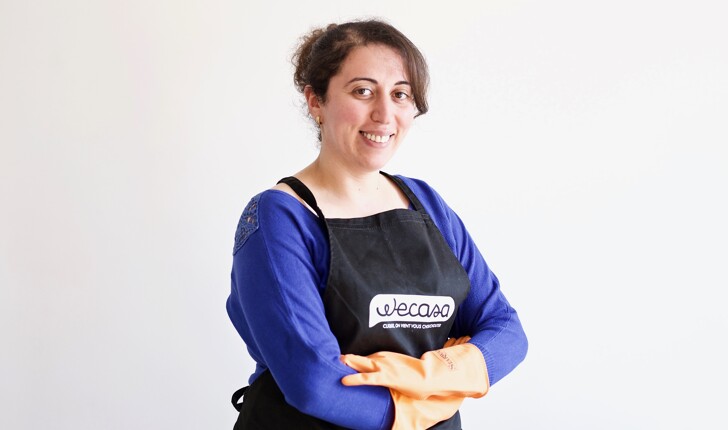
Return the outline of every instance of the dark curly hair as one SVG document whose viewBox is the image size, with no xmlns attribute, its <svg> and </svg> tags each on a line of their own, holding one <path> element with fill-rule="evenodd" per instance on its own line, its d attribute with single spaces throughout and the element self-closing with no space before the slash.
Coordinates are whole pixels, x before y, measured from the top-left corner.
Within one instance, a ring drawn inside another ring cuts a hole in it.
<svg viewBox="0 0 728 430">
<path fill-rule="evenodd" d="M 303 93 L 306 86 L 311 86 L 315 94 L 325 103 L 326 95 L 330 79 L 339 72 L 342 64 L 348 55 L 354 48 L 371 44 L 380 44 L 391 48 L 400 54 L 407 70 L 415 105 L 418 111 L 417 116 L 424 114 L 428 111 L 427 90 L 429 83 L 429 74 L 427 65 L 423 55 L 413 43 L 398 30 L 389 24 L 378 20 L 364 20 L 337 24 L 330 24 L 324 28 L 317 28 L 301 38 L 300 43 L 291 61 L 295 67 L 294 82 L 299 92 Z"/>
</svg>

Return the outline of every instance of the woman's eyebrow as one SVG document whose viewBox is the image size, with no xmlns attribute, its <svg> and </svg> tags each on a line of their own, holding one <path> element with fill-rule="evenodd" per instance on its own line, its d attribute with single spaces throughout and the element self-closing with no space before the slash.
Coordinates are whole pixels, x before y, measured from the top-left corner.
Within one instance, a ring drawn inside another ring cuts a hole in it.
<svg viewBox="0 0 728 430">
<path fill-rule="evenodd" d="M 347 85 L 353 82 L 362 80 L 370 82 L 374 84 L 379 84 L 377 83 L 379 82 L 374 79 L 365 77 L 356 77 L 347 82 Z M 406 85 L 411 86 L 411 84 L 407 81 L 399 81 L 394 84 L 396 85 Z"/>
</svg>

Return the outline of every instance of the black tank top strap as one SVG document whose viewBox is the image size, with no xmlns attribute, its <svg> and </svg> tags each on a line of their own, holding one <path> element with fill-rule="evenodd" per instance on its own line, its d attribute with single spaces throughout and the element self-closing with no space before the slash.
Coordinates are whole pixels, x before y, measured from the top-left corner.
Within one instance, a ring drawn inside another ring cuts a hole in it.
<svg viewBox="0 0 728 430">
<path fill-rule="evenodd" d="M 278 181 L 278 183 L 284 183 L 291 187 L 295 193 L 309 205 L 316 213 L 321 221 L 325 221 L 325 218 L 321 210 L 318 206 L 315 198 L 313 194 L 307 186 L 302 182 L 298 179 L 294 177 L 285 177 Z"/>
<path fill-rule="evenodd" d="M 426 214 L 427 213 L 424 208 L 420 201 L 402 179 L 382 171 L 380 171 L 381 174 L 393 181 L 394 181 L 408 198 L 416 211 Z"/>
</svg>

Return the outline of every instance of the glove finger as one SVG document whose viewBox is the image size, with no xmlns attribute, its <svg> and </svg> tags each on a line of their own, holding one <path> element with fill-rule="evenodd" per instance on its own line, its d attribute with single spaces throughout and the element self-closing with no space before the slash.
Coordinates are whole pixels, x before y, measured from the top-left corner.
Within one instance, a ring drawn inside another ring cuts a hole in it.
<svg viewBox="0 0 728 430">
<path fill-rule="evenodd" d="M 455 346 L 463 344 L 468 342 L 471 338 L 470 336 L 462 336 L 464 337 L 457 338 L 455 342 L 450 346 Z"/>
<path fill-rule="evenodd" d="M 469 342 L 471 339 L 471 337 L 469 336 L 464 336 L 460 338 L 458 343 L 456 344 L 459 345 L 464 344 Z"/>
<path fill-rule="evenodd" d="M 369 358 L 353 354 L 347 354 L 341 356 L 341 361 L 348 366 L 359 372 L 373 372 L 378 370 L 375 361 Z"/>
<path fill-rule="evenodd" d="M 466 343 L 472 338 L 469 336 L 463 336 L 459 338 L 449 338 L 443 346 L 443 348 L 445 348 L 458 345 L 465 343 Z"/>
<path fill-rule="evenodd" d="M 380 378 L 378 373 L 358 373 L 345 376 L 341 380 L 342 384 L 346 386 L 373 385 L 385 385 L 380 382 Z"/>
</svg>

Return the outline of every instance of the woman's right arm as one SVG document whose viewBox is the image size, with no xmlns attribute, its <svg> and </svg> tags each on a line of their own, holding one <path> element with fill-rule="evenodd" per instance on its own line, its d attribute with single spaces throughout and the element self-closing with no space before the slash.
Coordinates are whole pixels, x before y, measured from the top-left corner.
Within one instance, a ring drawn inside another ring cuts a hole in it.
<svg viewBox="0 0 728 430">
<path fill-rule="evenodd" d="M 269 369 L 289 404 L 302 412 L 341 426 L 354 429 L 390 429 L 393 417 L 393 407 L 390 394 L 386 388 L 369 386 L 345 387 L 340 382 L 341 378 L 356 372 L 340 361 L 341 351 L 326 319 L 321 297 L 328 271 L 328 241 L 316 217 L 291 196 L 279 191 L 267 191 L 253 198 L 241 218 L 236 239 L 231 280 L 232 286 L 227 308 L 231 320 L 245 342 L 251 355 L 257 363 Z"/>
</svg>

